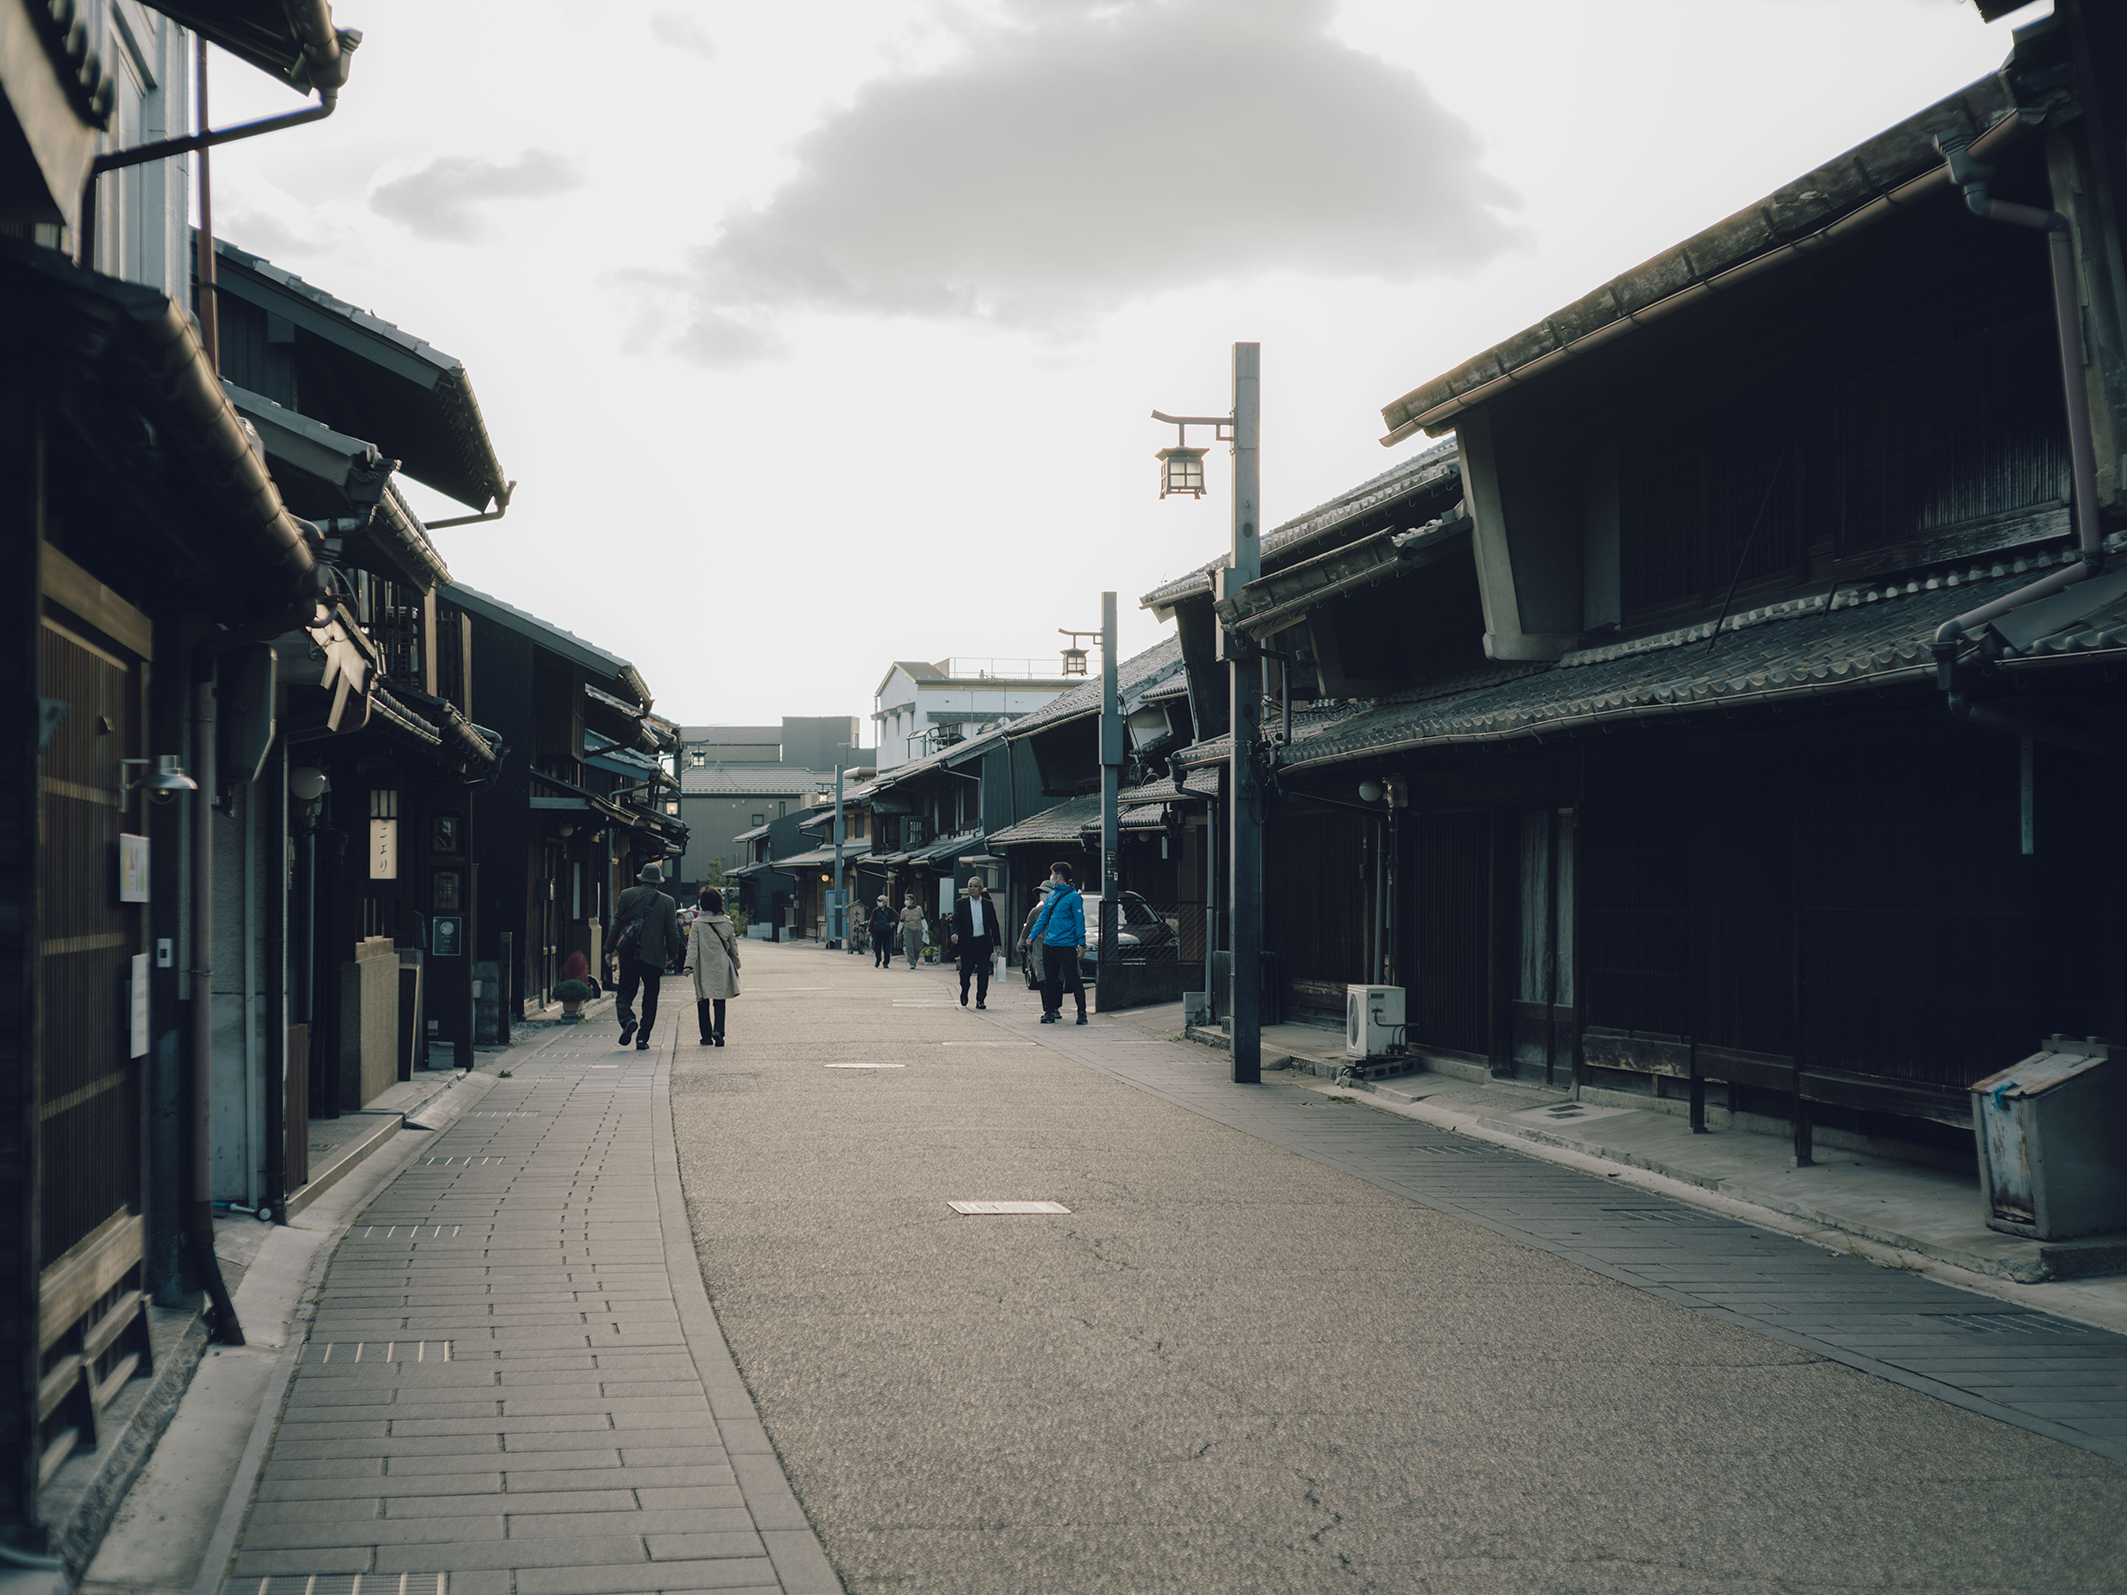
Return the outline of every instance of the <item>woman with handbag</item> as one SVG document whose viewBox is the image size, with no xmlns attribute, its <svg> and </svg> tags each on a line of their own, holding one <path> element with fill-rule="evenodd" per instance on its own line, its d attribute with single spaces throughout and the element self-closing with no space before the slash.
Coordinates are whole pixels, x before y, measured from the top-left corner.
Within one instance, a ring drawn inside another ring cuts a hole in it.
<svg viewBox="0 0 2127 1595">
<path fill-rule="evenodd" d="M 706 887 L 700 894 L 701 912 L 690 927 L 684 967 L 693 984 L 702 1046 L 724 1047 L 726 1001 L 741 995 L 737 977 L 740 965 L 735 928 L 725 909 L 720 891 Z"/>
</svg>

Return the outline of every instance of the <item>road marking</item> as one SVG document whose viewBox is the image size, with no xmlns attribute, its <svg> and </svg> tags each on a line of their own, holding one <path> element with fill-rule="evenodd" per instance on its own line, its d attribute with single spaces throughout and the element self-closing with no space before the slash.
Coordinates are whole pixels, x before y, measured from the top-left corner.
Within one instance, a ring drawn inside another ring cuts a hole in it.
<svg viewBox="0 0 2127 1595">
<path fill-rule="evenodd" d="M 956 1212 L 966 1216 L 1026 1215 L 1038 1214 L 1068 1214 L 1072 1211 L 1062 1204 L 1051 1201 L 951 1201 L 947 1205 Z"/>
</svg>

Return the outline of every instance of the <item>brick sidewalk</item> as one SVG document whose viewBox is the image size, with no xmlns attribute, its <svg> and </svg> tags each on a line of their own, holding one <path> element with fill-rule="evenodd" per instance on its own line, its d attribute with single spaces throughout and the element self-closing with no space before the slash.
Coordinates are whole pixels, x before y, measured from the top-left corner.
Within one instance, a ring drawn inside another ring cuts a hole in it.
<svg viewBox="0 0 2127 1595">
<path fill-rule="evenodd" d="M 545 1045 L 432 1144 L 358 1219 L 332 1263 L 228 1585 L 234 1595 L 616 1595 L 657 1590 L 772 1589 L 802 1595 L 841 1590 L 798 1508 L 729 1359 L 693 1265 L 666 1105 L 674 1026 L 647 1052 L 621 1051 L 606 1023 Z"/>
</svg>

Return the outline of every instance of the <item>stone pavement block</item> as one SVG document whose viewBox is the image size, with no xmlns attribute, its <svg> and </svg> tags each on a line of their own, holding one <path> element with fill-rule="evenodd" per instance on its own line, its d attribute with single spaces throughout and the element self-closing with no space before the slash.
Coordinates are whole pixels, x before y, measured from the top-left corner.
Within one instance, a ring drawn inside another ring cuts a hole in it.
<svg viewBox="0 0 2127 1595">
<path fill-rule="evenodd" d="M 385 1473 L 382 1457 L 302 1459 L 282 1459 L 276 1456 L 272 1477 L 286 1480 L 351 1480 L 377 1478 Z"/>
<path fill-rule="evenodd" d="M 777 1459 L 773 1456 L 742 1455 L 733 1457 L 733 1468 L 757 1527 L 763 1530 L 804 1530 L 810 1527 Z"/>
<path fill-rule="evenodd" d="M 360 1496 L 353 1498 L 333 1498 L 302 1500 L 260 1500 L 253 1506 L 250 1521 L 254 1523 L 313 1523 L 325 1521 L 363 1521 L 381 1519 L 384 1515 L 384 1502 L 381 1496 Z"/>
<path fill-rule="evenodd" d="M 235 1561 L 233 1575 L 237 1578 L 290 1574 L 365 1573 L 373 1570 L 376 1554 L 368 1547 L 334 1547 L 328 1548 L 244 1550 Z"/>
<path fill-rule="evenodd" d="M 355 1459 L 366 1457 L 430 1457 L 469 1456 L 500 1450 L 498 1436 L 491 1430 L 486 1435 L 396 1438 L 387 1435 L 352 1437 L 329 1440 L 294 1440 L 275 1444 L 275 1453 L 292 1461 L 309 1460 Z"/>
<path fill-rule="evenodd" d="M 391 1518 L 476 1516 L 500 1511 L 506 1514 L 632 1512 L 639 1510 L 635 1493 L 627 1489 L 546 1490 L 535 1487 L 505 1494 L 498 1476 L 493 1490 L 479 1495 L 451 1495 L 389 1498 L 386 1503 L 386 1515 Z"/>
<path fill-rule="evenodd" d="M 359 1485 L 362 1496 L 372 1496 L 385 1500 L 387 1516 L 395 1512 L 394 1499 L 400 1497 L 431 1498 L 499 1492 L 503 1487 L 503 1475 L 498 1471 L 415 1476 L 385 1475 Z M 256 1497 L 259 1502 L 311 1502 L 338 1499 L 355 1487 L 345 1480 L 284 1478 L 276 1466 L 272 1475 L 261 1481 Z"/>
<path fill-rule="evenodd" d="M 495 1449 L 474 1454 L 393 1456 L 389 1462 L 389 1476 L 395 1478 L 445 1478 L 469 1473 L 486 1474 L 522 1466 L 527 1459 L 513 1459 Z M 587 1459 L 602 1456 L 617 1458 L 617 1452 L 586 1451 L 580 1455 Z M 597 1466 L 595 1462 L 587 1460 L 573 1464 L 577 1466 Z"/>
<path fill-rule="evenodd" d="M 686 1563 L 662 1563 L 646 1568 L 631 1583 L 628 1568 L 557 1568 L 520 1571 L 515 1581 L 516 1595 L 635 1595 L 639 1592 L 780 1588 L 775 1572 L 767 1556 Z"/>
<path fill-rule="evenodd" d="M 699 1396 L 700 1387 L 693 1378 L 659 1381 L 637 1380 L 617 1378 L 604 1382 L 601 1388 L 604 1395 L 617 1401 L 652 1401 Z"/>
<path fill-rule="evenodd" d="M 676 1510 L 712 1512 L 744 1508 L 743 1494 L 734 1484 L 723 1487 L 640 1487 L 634 1492 L 645 1511 Z"/>
<path fill-rule="evenodd" d="M 816 1536 L 808 1529 L 803 1531 L 764 1530 L 761 1536 L 774 1566 L 784 1595 L 844 1595 L 844 1586 L 826 1557 Z"/>
<path fill-rule="evenodd" d="M 721 1445 L 674 1446 L 670 1444 L 670 1431 L 654 1432 L 654 1443 L 623 1446 L 622 1455 L 628 1466 L 638 1468 L 710 1466 L 729 1463 L 731 1458 Z"/>
<path fill-rule="evenodd" d="M 720 1437 L 726 1449 L 733 1454 L 773 1454 L 774 1448 L 758 1418 L 747 1417 L 718 1420 L 717 1427 Z"/>
<path fill-rule="evenodd" d="M 533 1489 L 583 1488 L 685 1489 L 730 1487 L 736 1484 L 736 1475 L 728 1464 L 697 1464 L 681 1466 L 619 1466 L 608 1469 L 561 1469 L 524 1474 Z"/>
<path fill-rule="evenodd" d="M 392 1438 L 437 1437 L 503 1433 L 507 1435 L 562 1434 L 585 1430 L 607 1431 L 612 1427 L 601 1412 L 499 1416 L 491 1412 L 474 1417 L 423 1417 L 412 1411 L 393 1420 L 388 1427 Z"/>
<path fill-rule="evenodd" d="M 754 1527 L 743 1504 L 720 1511 L 636 1509 L 624 1515 L 602 1514 L 592 1526 L 578 1513 L 509 1512 L 508 1534 L 511 1539 L 533 1535 L 563 1533 L 613 1534 L 623 1532 L 656 1535 L 707 1533 L 751 1533 Z M 652 1555 L 658 1554 L 653 1540 Z"/>
<path fill-rule="evenodd" d="M 245 1547 L 259 1549 L 288 1549 L 297 1547 L 427 1545 L 503 1539 L 505 1530 L 502 1516 L 491 1509 L 488 1515 L 477 1517 L 378 1519 L 351 1521 L 327 1519 L 303 1523 L 281 1521 L 248 1525 L 245 1532 Z"/>
<path fill-rule="evenodd" d="M 338 1419 L 307 1420 L 302 1418 L 291 1418 L 283 1423 L 277 1438 L 284 1437 L 288 1442 L 370 1438 L 381 1439 L 388 1437 L 391 1427 L 389 1420 L 380 1418 L 352 1420 Z"/>
<path fill-rule="evenodd" d="M 648 1560 L 641 1536 L 541 1536 L 518 1540 L 499 1539 L 416 1545 L 391 1545 L 378 1548 L 375 1569 L 379 1574 L 406 1571 L 550 1567 L 580 1565 L 641 1565 Z"/>
<path fill-rule="evenodd" d="M 765 1548 L 758 1534 L 747 1528 L 738 1532 L 699 1532 L 649 1535 L 648 1544 L 652 1559 L 658 1561 L 681 1561 L 722 1557 L 759 1556 L 765 1554 Z"/>
</svg>

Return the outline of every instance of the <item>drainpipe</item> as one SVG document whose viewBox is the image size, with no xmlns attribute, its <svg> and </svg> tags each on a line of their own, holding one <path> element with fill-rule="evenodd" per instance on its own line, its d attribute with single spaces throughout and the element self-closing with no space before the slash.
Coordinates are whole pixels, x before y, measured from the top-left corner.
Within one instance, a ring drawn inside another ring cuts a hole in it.
<svg viewBox="0 0 2127 1595">
<path fill-rule="evenodd" d="M 2087 391 L 2082 368 L 2082 331 L 2070 223 L 2060 212 L 1993 199 L 1987 187 L 1995 168 L 1974 159 L 1964 144 L 1938 137 L 1937 146 L 1946 159 L 1949 180 L 1962 190 L 1968 210 L 1982 219 L 2044 231 L 2047 235 L 2057 339 L 2070 442 L 2073 507 L 2078 546 L 2076 560 L 2007 595 L 1943 622 L 1930 644 L 1949 712 L 1973 725 L 2070 747 L 2111 759 L 2127 757 L 2107 740 L 2071 728 L 2035 721 L 1977 700 L 1968 688 L 1959 666 L 1959 646 L 1988 621 L 2098 574 L 2103 567 L 2103 533 L 2098 510 Z"/>
</svg>

